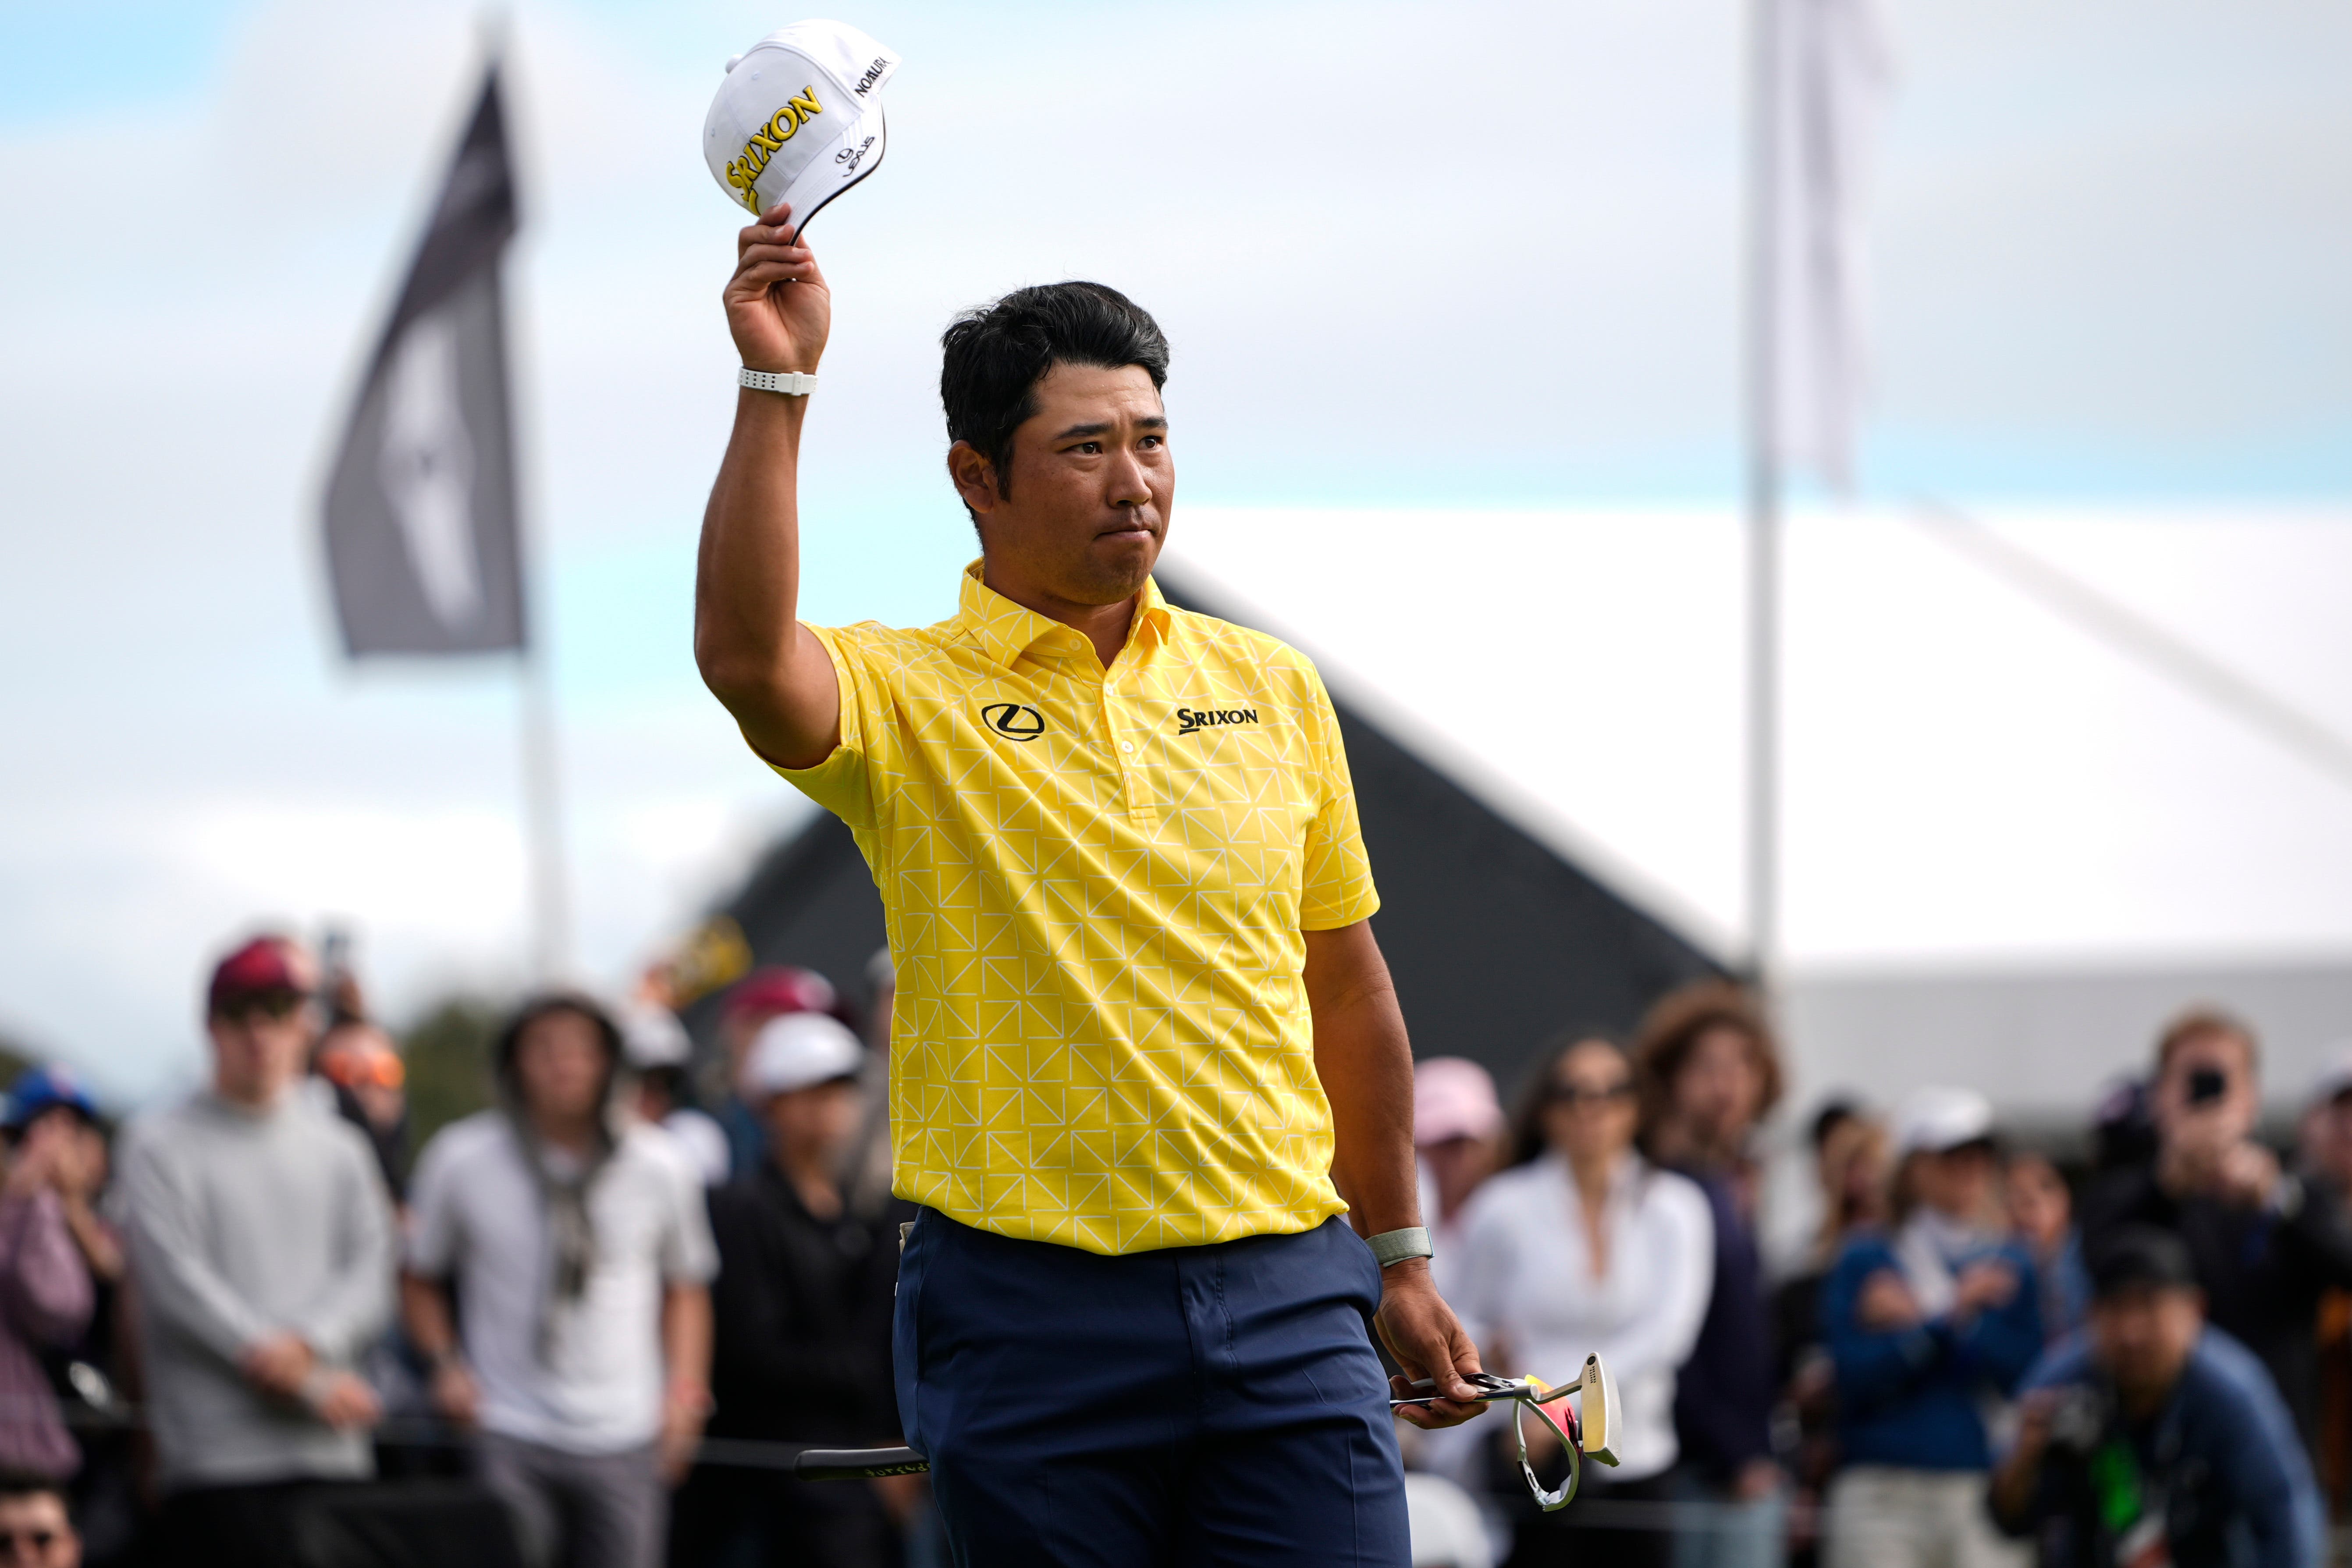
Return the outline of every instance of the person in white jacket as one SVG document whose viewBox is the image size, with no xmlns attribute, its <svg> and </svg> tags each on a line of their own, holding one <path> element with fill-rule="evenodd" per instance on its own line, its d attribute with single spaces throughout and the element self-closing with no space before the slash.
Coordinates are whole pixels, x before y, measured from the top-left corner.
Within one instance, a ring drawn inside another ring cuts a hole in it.
<svg viewBox="0 0 2352 1568">
<path fill-rule="evenodd" d="M 1594 1560 L 1636 1568 L 1669 1561 L 1667 1473 L 1678 1455 L 1672 1410 L 1675 1373 L 1696 1340 L 1712 1284 L 1713 1226 L 1705 1195 L 1690 1179 L 1650 1165 L 1633 1149 L 1637 1110 L 1633 1068 L 1622 1046 L 1605 1037 L 1580 1034 L 1563 1039 L 1533 1085 L 1517 1120 L 1517 1164 L 1486 1183 L 1465 1211 L 1455 1304 L 1489 1368 L 1561 1383 L 1597 1351 L 1616 1376 L 1623 1406 L 1617 1469 L 1587 1467 L 1578 1503 L 1560 1512 L 1541 1514 L 1523 1493 L 1507 1494 L 1517 1524 L 1513 1568 Z"/>
</svg>

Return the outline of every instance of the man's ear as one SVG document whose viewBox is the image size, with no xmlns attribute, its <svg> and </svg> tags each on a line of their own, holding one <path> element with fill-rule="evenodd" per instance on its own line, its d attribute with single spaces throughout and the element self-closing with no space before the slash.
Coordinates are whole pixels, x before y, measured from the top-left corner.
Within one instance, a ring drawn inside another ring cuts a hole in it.
<svg viewBox="0 0 2352 1568">
<path fill-rule="evenodd" d="M 978 517 L 992 510 L 1002 496 L 993 463 L 968 442 L 957 441 L 950 449 L 945 459 L 950 479 L 967 508 Z"/>
</svg>

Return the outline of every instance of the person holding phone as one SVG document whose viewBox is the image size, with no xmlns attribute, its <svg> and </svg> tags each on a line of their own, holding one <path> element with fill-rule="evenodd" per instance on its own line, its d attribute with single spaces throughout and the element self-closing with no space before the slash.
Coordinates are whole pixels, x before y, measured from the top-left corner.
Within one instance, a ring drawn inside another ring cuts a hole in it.
<svg viewBox="0 0 2352 1568">
<path fill-rule="evenodd" d="M 2160 1036 L 2148 1100 L 2158 1147 L 2151 1159 L 2100 1177 L 2085 1196 L 2083 1219 L 2085 1250 L 2095 1256 L 2110 1237 L 2129 1225 L 2151 1226 L 2178 1235 L 2189 1252 L 2212 1322 L 2251 1348 L 2273 1377 L 2308 1448 L 2316 1441 L 2316 1312 L 2322 1294 L 2332 1286 L 2352 1286 L 2352 1226 L 2340 1202 L 2325 1185 L 2299 1179 L 2252 1135 L 2260 1112 L 2259 1047 L 2252 1028 L 2229 1015 L 2201 1007 L 2180 1015 Z"/>
</svg>

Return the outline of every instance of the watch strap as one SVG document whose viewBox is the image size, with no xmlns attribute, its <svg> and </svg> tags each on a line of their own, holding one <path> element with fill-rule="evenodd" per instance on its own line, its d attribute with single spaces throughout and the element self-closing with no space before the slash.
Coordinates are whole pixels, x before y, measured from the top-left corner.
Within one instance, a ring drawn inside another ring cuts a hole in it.
<svg viewBox="0 0 2352 1568">
<path fill-rule="evenodd" d="M 1423 1226 L 1412 1226 L 1381 1233 L 1367 1238 L 1378 1264 L 1383 1268 L 1414 1258 L 1433 1258 L 1433 1249 L 1428 1229 Z"/>
<path fill-rule="evenodd" d="M 795 372 L 763 372 L 742 366 L 739 371 L 739 384 L 743 387 L 791 395 L 807 396 L 815 389 L 818 378 L 814 374 Z"/>
</svg>

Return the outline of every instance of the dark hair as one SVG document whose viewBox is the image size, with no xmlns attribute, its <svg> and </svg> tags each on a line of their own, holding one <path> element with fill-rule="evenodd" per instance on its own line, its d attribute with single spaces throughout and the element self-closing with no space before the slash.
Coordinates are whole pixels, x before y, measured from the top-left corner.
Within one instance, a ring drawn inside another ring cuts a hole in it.
<svg viewBox="0 0 2352 1568">
<path fill-rule="evenodd" d="M 1810 1146 L 1817 1156 L 1822 1152 L 1834 1129 L 1843 1122 L 1859 1118 L 1864 1113 L 1860 1101 L 1843 1095 L 1834 1095 L 1821 1105 L 1811 1120 L 1809 1131 Z"/>
<path fill-rule="evenodd" d="M 617 1068 L 624 1056 L 623 1039 L 618 1026 L 608 1012 L 592 997 L 577 992 L 557 991 L 532 995 L 517 1009 L 496 1039 L 493 1060 L 501 1078 L 510 1075 L 520 1040 L 530 1027 L 542 1019 L 559 1014 L 572 1014 L 593 1025 L 609 1063 Z"/>
<path fill-rule="evenodd" d="M 1752 993 L 1730 980 L 1702 980 L 1672 991 L 1654 1004 L 1643 1019 L 1633 1051 L 1642 1098 L 1642 1137 L 1651 1138 L 1671 1107 L 1673 1087 L 1700 1037 L 1717 1027 L 1730 1028 L 1749 1039 L 1762 1082 L 1757 1114 L 1761 1119 L 1779 1101 L 1783 1083 L 1777 1043 Z"/>
<path fill-rule="evenodd" d="M 19 1470 L 0 1470 L 0 1501 L 47 1494 L 57 1498 L 70 1526 L 75 1519 L 69 1490 L 64 1483 L 44 1476 Z"/>
<path fill-rule="evenodd" d="M 1551 1100 L 1556 1076 L 1563 1060 L 1578 1047 L 1590 1044 L 1607 1047 L 1626 1061 L 1630 1074 L 1633 1061 L 1623 1042 L 1608 1029 L 1593 1027 L 1569 1028 L 1551 1037 L 1538 1058 L 1538 1065 L 1522 1082 L 1510 1123 L 1511 1142 L 1509 1163 L 1514 1166 L 1528 1163 L 1539 1156 L 1547 1146 L 1544 1125 L 1545 1112 Z"/>
<path fill-rule="evenodd" d="M 1075 281 L 1024 288 L 957 317 L 944 332 L 940 393 L 950 441 L 967 444 L 992 464 L 999 495 L 1009 497 L 1009 468 L 1014 431 L 1035 413 L 1034 386 L 1058 363 L 1115 369 L 1131 364 L 1146 370 L 1156 390 L 1164 386 L 1171 357 L 1166 339 L 1151 316 L 1119 292 L 1099 283 Z"/>
</svg>

